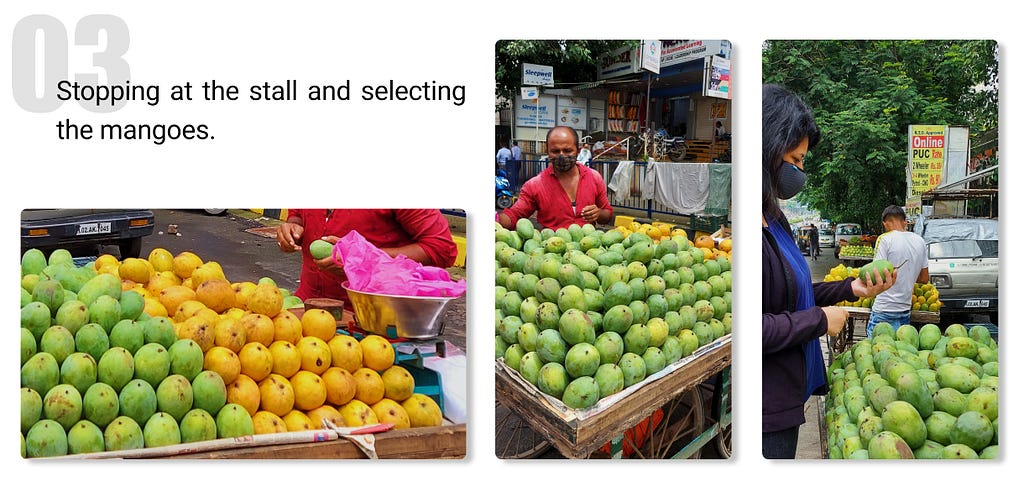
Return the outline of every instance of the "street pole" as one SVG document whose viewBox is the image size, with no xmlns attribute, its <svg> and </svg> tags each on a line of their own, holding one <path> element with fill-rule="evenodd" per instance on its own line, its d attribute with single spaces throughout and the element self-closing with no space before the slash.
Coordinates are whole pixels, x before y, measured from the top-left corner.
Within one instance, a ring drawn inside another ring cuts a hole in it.
<svg viewBox="0 0 1024 477">
<path fill-rule="evenodd" d="M 651 79 L 651 73 L 647 72 L 648 79 L 647 84 L 647 90 L 645 98 L 646 105 L 645 108 L 645 126 L 649 133 L 651 128 L 650 119 L 651 99 L 650 95 Z M 648 155 L 649 160 L 656 149 L 652 148 L 652 149 Z M 649 135 L 652 140 L 654 137 L 653 133 Z M 647 146 L 645 143 L 645 154 L 647 151 Z"/>
</svg>

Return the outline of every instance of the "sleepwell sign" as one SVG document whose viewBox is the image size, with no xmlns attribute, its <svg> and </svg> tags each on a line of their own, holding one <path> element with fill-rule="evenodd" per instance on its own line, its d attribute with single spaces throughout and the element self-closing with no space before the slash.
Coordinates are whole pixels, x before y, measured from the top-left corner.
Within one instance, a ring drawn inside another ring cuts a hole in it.
<svg viewBox="0 0 1024 477">
<path fill-rule="evenodd" d="M 551 66 L 523 63 L 522 84 L 526 85 L 549 86 L 554 86 L 553 67 Z"/>
<path fill-rule="evenodd" d="M 515 123 L 517 127 L 527 127 L 550 128 L 556 126 L 556 100 L 554 96 L 546 95 L 543 94 L 534 99 L 525 99 L 517 98 L 516 105 Z"/>
</svg>

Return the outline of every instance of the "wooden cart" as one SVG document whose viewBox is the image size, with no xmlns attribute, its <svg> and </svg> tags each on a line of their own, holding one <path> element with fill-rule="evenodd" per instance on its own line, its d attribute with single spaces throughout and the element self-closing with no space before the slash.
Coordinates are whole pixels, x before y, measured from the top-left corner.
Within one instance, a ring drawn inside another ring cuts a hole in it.
<svg viewBox="0 0 1024 477">
<path fill-rule="evenodd" d="M 871 308 L 859 307 L 841 307 L 849 312 L 849 318 L 837 336 L 828 338 L 828 364 L 831 364 L 834 358 L 851 347 L 856 342 L 866 337 L 866 326 L 871 312 Z M 940 321 L 940 314 L 936 312 L 915 311 L 911 311 L 910 323 L 914 325 L 921 325 L 930 323 L 938 325 Z"/>
<path fill-rule="evenodd" d="M 447 422 L 440 426 L 405 429 L 396 429 L 356 432 L 353 438 L 364 444 L 369 441 L 369 451 L 333 430 L 302 431 L 246 436 L 133 450 L 113 451 L 45 458 L 45 460 L 140 459 L 364 459 L 372 458 L 385 459 L 460 459 L 466 457 L 466 425 Z"/>
<path fill-rule="evenodd" d="M 604 398 L 591 408 L 576 410 L 569 408 L 558 400 L 542 393 L 499 359 L 495 365 L 496 395 L 499 405 L 507 407 L 509 414 L 518 417 L 543 440 L 552 445 L 566 458 L 621 457 L 627 438 L 625 434 L 660 409 L 664 412 L 665 419 L 648 436 L 647 451 L 641 446 L 633 446 L 637 453 L 649 458 L 682 458 L 699 457 L 699 450 L 709 442 L 716 441 L 722 454 L 727 455 L 731 449 L 731 398 L 730 381 L 732 336 L 726 335 L 635 385 L 615 395 Z M 706 413 L 701 383 L 717 381 L 710 411 Z M 605 444 L 610 444 L 608 453 L 598 453 Z M 692 439 L 679 449 L 679 442 L 688 437 Z M 505 454 L 496 448 L 499 457 L 517 457 Z M 705 414 L 711 414 L 713 423 L 709 425 Z"/>
<path fill-rule="evenodd" d="M 864 265 L 873 261 L 875 259 L 872 257 L 857 256 L 837 255 L 837 257 L 843 265 L 851 267 L 860 267 Z"/>
<path fill-rule="evenodd" d="M 378 459 L 460 459 L 466 457 L 466 428 L 465 424 L 432 427 L 392 430 L 375 435 L 375 447 Z M 355 444 L 345 439 L 338 439 L 329 442 L 243 447 L 243 448 L 209 451 L 192 454 L 168 456 L 177 459 L 364 459 L 368 458 Z"/>
</svg>

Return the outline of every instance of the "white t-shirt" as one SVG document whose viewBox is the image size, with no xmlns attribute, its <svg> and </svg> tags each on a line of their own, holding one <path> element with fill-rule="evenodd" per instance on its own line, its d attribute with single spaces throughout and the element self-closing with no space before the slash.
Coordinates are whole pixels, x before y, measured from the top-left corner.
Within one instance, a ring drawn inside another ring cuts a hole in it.
<svg viewBox="0 0 1024 477">
<path fill-rule="evenodd" d="M 590 150 L 584 148 L 579 151 L 577 158 L 577 162 L 584 165 L 589 165 L 590 160 L 592 156 Z"/>
<path fill-rule="evenodd" d="M 872 306 L 872 311 L 883 312 L 904 312 L 909 311 L 915 283 L 921 270 L 928 268 L 927 246 L 922 238 L 913 232 L 899 231 L 890 231 L 880 236 L 876 242 L 875 259 L 885 259 L 891 262 L 895 268 L 906 261 L 899 270 L 896 282 L 892 287 L 876 296 Z"/>
</svg>

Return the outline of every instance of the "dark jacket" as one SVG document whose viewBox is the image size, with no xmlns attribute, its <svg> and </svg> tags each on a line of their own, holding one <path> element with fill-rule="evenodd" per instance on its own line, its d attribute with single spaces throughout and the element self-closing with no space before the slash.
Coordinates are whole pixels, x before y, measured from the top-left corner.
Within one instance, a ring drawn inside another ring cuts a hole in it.
<svg viewBox="0 0 1024 477">
<path fill-rule="evenodd" d="M 856 301 L 856 297 L 852 292 L 852 277 L 842 281 L 813 283 L 815 307 L 795 312 L 797 290 L 793 270 L 782 254 L 774 238 L 766 226 L 762 229 L 762 432 L 772 432 L 791 428 L 804 423 L 804 393 L 806 385 L 805 359 L 802 344 L 826 334 L 827 322 L 822 306 L 829 306 L 842 301 Z M 827 384 L 815 390 L 815 395 L 829 392 Z"/>
</svg>

